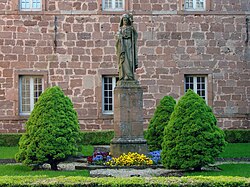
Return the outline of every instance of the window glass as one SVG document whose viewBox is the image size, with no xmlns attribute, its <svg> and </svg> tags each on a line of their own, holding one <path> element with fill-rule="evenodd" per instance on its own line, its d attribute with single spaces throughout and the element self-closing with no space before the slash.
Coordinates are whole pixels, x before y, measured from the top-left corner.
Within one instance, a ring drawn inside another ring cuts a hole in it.
<svg viewBox="0 0 250 187">
<path fill-rule="evenodd" d="M 20 76 L 19 81 L 19 89 L 20 109 L 20 114 L 22 115 L 26 115 L 30 114 L 34 107 L 34 105 L 37 101 L 39 96 L 40 96 L 43 91 L 43 81 L 42 77 L 30 76 Z"/>
<path fill-rule="evenodd" d="M 123 0 L 116 0 L 115 3 L 115 8 L 119 9 L 123 9 Z"/>
<path fill-rule="evenodd" d="M 30 0 L 22 0 L 21 3 L 21 9 L 28 9 L 30 6 Z"/>
<path fill-rule="evenodd" d="M 103 6 L 107 9 L 112 9 L 112 1 L 110 0 L 105 0 L 105 4 L 104 5 L 106 6 Z"/>
<path fill-rule="evenodd" d="M 196 0 L 196 8 L 199 9 L 204 9 L 204 0 Z"/>
<path fill-rule="evenodd" d="M 21 107 L 22 105 L 21 111 L 24 112 L 30 112 L 30 77 L 22 77 L 21 82 L 21 104 L 22 102 Z"/>
<path fill-rule="evenodd" d="M 38 98 L 41 94 L 43 90 L 42 85 L 42 79 L 40 78 L 34 78 L 34 104 L 38 99 Z"/>
<path fill-rule="evenodd" d="M 103 113 L 106 114 L 113 114 L 114 94 L 114 90 L 117 80 L 117 78 L 113 76 L 104 76 L 102 82 L 102 97 L 103 97 L 102 101 L 102 105 Z"/>
<path fill-rule="evenodd" d="M 206 100 L 207 103 L 207 76 L 203 75 L 186 75 L 185 78 L 185 92 L 189 89 L 195 90 L 193 91 L 202 97 L 202 98 Z"/>
<path fill-rule="evenodd" d="M 185 0 L 184 6 L 185 8 L 185 10 L 205 10 L 205 0 Z"/>
<path fill-rule="evenodd" d="M 103 0 L 102 6 L 103 4 L 103 10 L 110 11 L 121 11 L 125 9 L 124 6 L 124 0 Z"/>
<path fill-rule="evenodd" d="M 40 9 L 41 7 L 41 2 L 40 1 L 42 0 L 33 0 L 32 7 L 32 8 L 36 9 Z"/>
<path fill-rule="evenodd" d="M 186 0 L 185 4 L 185 8 L 188 9 L 193 8 L 193 0 Z"/>
<path fill-rule="evenodd" d="M 41 1 L 43 0 L 20 0 L 20 9 L 24 11 L 40 11 L 42 7 L 41 6 Z"/>
</svg>

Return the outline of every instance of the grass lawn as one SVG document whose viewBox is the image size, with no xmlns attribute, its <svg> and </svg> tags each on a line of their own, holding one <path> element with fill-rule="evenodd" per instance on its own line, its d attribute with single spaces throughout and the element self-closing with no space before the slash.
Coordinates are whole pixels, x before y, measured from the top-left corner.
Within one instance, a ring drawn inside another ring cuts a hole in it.
<svg viewBox="0 0 250 187">
<path fill-rule="evenodd" d="M 92 156 L 92 155 L 94 151 L 94 147 L 91 145 L 84 145 L 82 151 L 81 151 L 84 155 L 85 156 Z"/>
<path fill-rule="evenodd" d="M 250 148 L 250 143 L 228 143 L 226 147 L 224 152 L 219 156 L 222 158 L 250 158 L 250 151 L 249 146 Z M 14 158 L 15 155 L 18 150 L 18 148 L 16 147 L 0 147 L 0 159 L 7 159 Z M 93 154 L 94 148 L 92 145 L 84 145 L 83 148 L 82 152 L 84 155 L 85 156 L 89 156 Z"/>
<path fill-rule="evenodd" d="M 18 147 L 0 147 L 0 159 L 14 159 L 15 155 L 18 151 Z M 82 152 L 84 156 L 88 156 L 92 155 L 93 151 L 94 151 L 94 147 L 90 145 L 84 145 L 82 151 Z"/>
<path fill-rule="evenodd" d="M 42 175 L 48 177 L 67 176 L 89 176 L 89 171 L 85 170 L 64 171 L 56 171 L 46 170 L 32 171 L 30 167 L 22 165 L 10 165 L 6 164 L 8 165 L 0 165 L 0 176 L 35 176 Z"/>
<path fill-rule="evenodd" d="M 0 147 L 0 159 L 14 159 L 15 155 L 18 151 L 18 147 Z"/>
<path fill-rule="evenodd" d="M 185 173 L 185 176 L 231 176 L 236 177 L 234 176 L 245 177 L 250 177 L 250 164 L 222 164 L 224 165 L 220 165 L 217 167 L 221 169 L 221 171 L 211 171 L 193 172 L 189 172 Z"/>
<path fill-rule="evenodd" d="M 85 170 L 75 171 L 52 171 L 48 170 L 38 171 L 32 171 L 31 168 L 23 165 L 0 165 L 0 177 L 5 175 L 10 176 L 32 176 L 43 175 L 47 177 L 66 176 L 89 176 L 89 171 Z M 250 177 L 250 164 L 225 164 L 218 166 L 222 171 L 218 171 L 188 172 L 184 174 L 187 176 L 196 176 L 200 175 L 205 176 L 231 176 Z M 231 144 L 231 143 L 226 146 L 224 153 L 219 156 L 222 158 L 250 158 L 250 143 L 237 143 Z M 18 150 L 18 147 L 0 147 L 0 159 L 7 159 L 14 158 L 14 156 Z M 89 145 L 87 146 L 83 146 L 82 152 L 84 156 L 88 156 L 92 155 L 94 148 L 93 146 Z"/>
<path fill-rule="evenodd" d="M 250 158 L 250 143 L 228 143 L 226 147 L 224 152 L 219 156 L 222 158 Z"/>
</svg>

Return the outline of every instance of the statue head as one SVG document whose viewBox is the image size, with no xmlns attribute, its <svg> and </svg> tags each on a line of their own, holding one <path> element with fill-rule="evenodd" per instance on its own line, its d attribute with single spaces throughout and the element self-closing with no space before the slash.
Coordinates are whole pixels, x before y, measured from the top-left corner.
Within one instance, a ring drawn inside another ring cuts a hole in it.
<svg viewBox="0 0 250 187">
<path fill-rule="evenodd" d="M 133 20 L 133 16 L 130 14 L 124 14 L 121 19 L 120 23 L 120 27 L 122 27 L 124 25 L 132 25 Z"/>
</svg>

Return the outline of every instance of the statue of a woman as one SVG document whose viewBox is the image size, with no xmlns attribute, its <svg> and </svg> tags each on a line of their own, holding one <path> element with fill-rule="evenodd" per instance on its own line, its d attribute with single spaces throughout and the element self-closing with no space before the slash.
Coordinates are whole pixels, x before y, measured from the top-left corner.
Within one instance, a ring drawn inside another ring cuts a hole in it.
<svg viewBox="0 0 250 187">
<path fill-rule="evenodd" d="M 120 22 L 120 27 L 118 33 L 117 32 L 116 51 L 118 60 L 119 70 L 119 80 L 134 80 L 134 73 L 136 69 L 138 66 L 137 52 L 136 48 L 137 44 L 137 33 L 133 26 L 133 20 L 132 15 L 128 14 L 124 14 Z"/>
</svg>

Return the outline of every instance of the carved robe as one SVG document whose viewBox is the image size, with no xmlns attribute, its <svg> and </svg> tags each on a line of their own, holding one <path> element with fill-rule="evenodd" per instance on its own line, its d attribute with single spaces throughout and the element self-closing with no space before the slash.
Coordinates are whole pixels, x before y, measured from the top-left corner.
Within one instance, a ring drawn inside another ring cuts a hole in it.
<svg viewBox="0 0 250 187">
<path fill-rule="evenodd" d="M 131 26 L 122 26 L 119 31 L 116 44 L 116 48 L 118 60 L 119 72 L 119 80 L 134 80 L 134 74 L 135 70 L 138 66 L 137 53 L 136 47 L 137 39 L 137 33 L 133 27 Z"/>
</svg>

